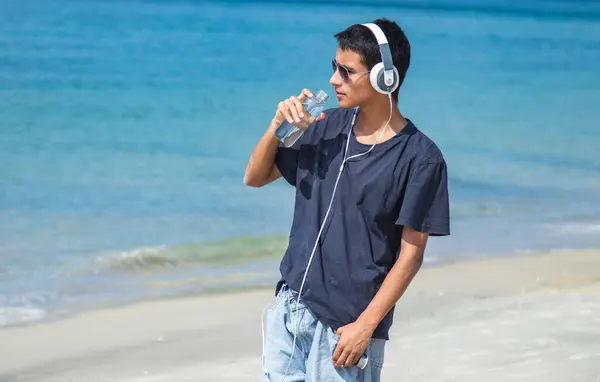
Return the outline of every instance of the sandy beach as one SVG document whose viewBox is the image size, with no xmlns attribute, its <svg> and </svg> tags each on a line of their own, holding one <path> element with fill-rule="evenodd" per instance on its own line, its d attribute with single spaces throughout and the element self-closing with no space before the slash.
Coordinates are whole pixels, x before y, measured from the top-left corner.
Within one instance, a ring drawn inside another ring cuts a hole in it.
<svg viewBox="0 0 600 382">
<path fill-rule="evenodd" d="M 512 381 L 583 382 L 600 381 L 600 252 L 591 250 L 462 262 L 423 269 L 397 307 L 383 373 L 383 381 Z M 96 382 L 256 381 L 260 380 L 261 333 L 260 328 L 262 308 L 272 300 L 273 289 L 150 301 L 89 312 L 55 321 L 0 330 L 0 382 L 40 381 L 45 382 Z"/>
</svg>

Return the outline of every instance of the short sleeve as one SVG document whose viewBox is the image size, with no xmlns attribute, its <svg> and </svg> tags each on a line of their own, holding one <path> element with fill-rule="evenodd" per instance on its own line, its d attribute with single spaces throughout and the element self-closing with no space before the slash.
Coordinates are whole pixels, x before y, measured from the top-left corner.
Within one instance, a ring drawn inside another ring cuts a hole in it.
<svg viewBox="0 0 600 382">
<path fill-rule="evenodd" d="M 450 234 L 450 220 L 448 186 L 447 166 L 444 160 L 439 161 L 425 162 L 415 167 L 408 181 L 398 218 L 396 224 L 403 226 L 408 226 L 420 232 L 426 232 L 433 236 L 445 236 Z"/>
<path fill-rule="evenodd" d="M 275 159 L 275 164 L 285 180 L 292 186 L 296 186 L 296 182 L 298 165 L 299 151 L 297 147 L 293 146 L 289 148 L 280 143 L 279 147 L 278 147 Z"/>
</svg>

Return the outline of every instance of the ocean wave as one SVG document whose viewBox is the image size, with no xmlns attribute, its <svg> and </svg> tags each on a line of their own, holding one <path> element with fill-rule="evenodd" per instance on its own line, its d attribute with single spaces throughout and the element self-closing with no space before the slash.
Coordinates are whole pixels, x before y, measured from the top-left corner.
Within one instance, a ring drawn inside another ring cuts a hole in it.
<svg viewBox="0 0 600 382">
<path fill-rule="evenodd" d="M 121 273 L 134 273 L 158 271 L 190 265 L 208 265 L 219 266 L 236 264 L 248 261 L 280 258 L 284 254 L 287 244 L 287 237 L 282 235 L 274 235 L 270 236 L 255 237 L 249 236 L 235 237 L 219 241 L 170 246 L 142 247 L 127 251 L 103 254 L 94 259 L 92 269 L 94 273 L 116 272 Z"/>
<path fill-rule="evenodd" d="M 575 234 L 581 234 L 585 235 L 590 234 L 596 234 L 600 233 L 600 222 L 567 222 L 562 224 L 557 227 L 562 233 Z"/>
<path fill-rule="evenodd" d="M 46 310 L 36 307 L 29 306 L 17 307 L 4 307 L 0 306 L 0 327 L 12 326 L 35 322 L 43 320 L 46 316 Z"/>
<path fill-rule="evenodd" d="M 53 294 L 46 292 L 39 291 L 12 295 L 0 295 L 0 327 L 19 325 L 43 320 L 47 316 L 47 312 L 44 307 L 54 298 Z"/>
</svg>

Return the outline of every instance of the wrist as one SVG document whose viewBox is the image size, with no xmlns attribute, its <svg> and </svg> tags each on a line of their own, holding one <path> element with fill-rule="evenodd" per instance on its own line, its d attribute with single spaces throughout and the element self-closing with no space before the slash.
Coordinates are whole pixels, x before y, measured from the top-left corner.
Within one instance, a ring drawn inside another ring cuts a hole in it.
<svg viewBox="0 0 600 382">
<path fill-rule="evenodd" d="M 266 135 L 270 137 L 271 141 L 271 142 L 279 144 L 280 142 L 279 138 L 275 135 L 275 132 L 280 123 L 278 123 L 276 119 L 273 119 L 269 125 L 268 126 L 266 133 Z"/>
<path fill-rule="evenodd" d="M 359 317 L 357 321 L 362 326 L 369 330 L 372 334 L 375 330 L 379 324 L 380 320 L 377 319 L 368 314 L 369 313 L 365 311 Z"/>
<path fill-rule="evenodd" d="M 275 138 L 275 132 L 277 128 L 281 123 L 276 120 L 275 118 L 269 123 L 267 131 L 273 135 Z"/>
<path fill-rule="evenodd" d="M 269 125 L 269 129 L 271 129 L 274 131 L 277 127 L 283 123 L 283 121 L 279 120 L 275 115 L 271 121 Z"/>
</svg>

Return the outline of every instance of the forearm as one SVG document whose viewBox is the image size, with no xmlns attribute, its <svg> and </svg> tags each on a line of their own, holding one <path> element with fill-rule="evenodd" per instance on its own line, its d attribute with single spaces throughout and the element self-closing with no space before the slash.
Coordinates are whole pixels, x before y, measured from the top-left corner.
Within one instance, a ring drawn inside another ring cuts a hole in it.
<svg viewBox="0 0 600 382">
<path fill-rule="evenodd" d="M 374 331 L 380 322 L 398 301 L 402 296 L 422 266 L 424 249 L 412 246 L 403 250 L 395 264 L 389 272 L 376 295 L 357 321 L 361 322 Z"/>
<path fill-rule="evenodd" d="M 254 149 L 249 160 L 245 171 L 244 180 L 244 184 L 251 186 L 261 186 L 269 182 L 269 178 L 272 174 L 279 141 L 275 136 L 274 132 L 279 123 L 274 119 L 270 124 L 267 130 Z"/>
</svg>

